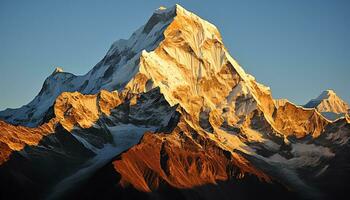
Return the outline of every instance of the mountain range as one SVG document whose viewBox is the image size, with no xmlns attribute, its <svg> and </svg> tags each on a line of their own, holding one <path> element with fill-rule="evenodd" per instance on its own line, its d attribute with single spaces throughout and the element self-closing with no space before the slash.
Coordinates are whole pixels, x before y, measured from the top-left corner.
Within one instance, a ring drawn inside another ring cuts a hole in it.
<svg viewBox="0 0 350 200">
<path fill-rule="evenodd" d="M 312 199 L 343 199 L 349 187 L 347 183 L 350 177 L 350 158 L 349 149 L 350 127 L 349 106 L 330 89 L 303 106 L 296 105 L 285 99 L 273 99 L 270 88 L 258 83 L 253 76 L 247 73 L 229 53 L 217 28 L 179 5 L 168 8 L 161 7 L 154 11 L 147 23 L 134 32 L 129 39 L 114 42 L 103 59 L 85 75 L 77 76 L 58 68 L 46 79 L 40 92 L 31 102 L 17 109 L 8 109 L 0 112 L 0 198 L 5 199 L 154 199 L 251 199 L 255 198 Z"/>
</svg>

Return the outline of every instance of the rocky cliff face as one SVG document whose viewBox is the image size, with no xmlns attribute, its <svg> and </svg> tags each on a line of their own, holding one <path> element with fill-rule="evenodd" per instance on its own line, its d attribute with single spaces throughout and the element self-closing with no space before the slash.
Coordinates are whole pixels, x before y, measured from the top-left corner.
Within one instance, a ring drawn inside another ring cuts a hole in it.
<svg viewBox="0 0 350 200">
<path fill-rule="evenodd" d="M 127 40 L 119 40 L 113 44 L 105 57 L 87 75 L 77 76 L 58 69 L 46 80 L 38 96 L 26 106 L 1 112 L 0 133 L 0 173 L 11 183 L 2 185 L 2 197 L 22 198 L 29 196 L 35 198 L 82 198 L 81 190 L 87 197 L 102 198 L 167 198 L 176 197 L 187 198 L 212 199 L 219 195 L 231 199 L 225 194 L 238 195 L 244 199 L 254 198 L 254 193 L 272 197 L 283 195 L 287 198 L 319 198 L 329 194 L 323 190 L 323 175 L 330 176 L 335 172 L 327 170 L 333 161 L 346 162 L 337 157 L 338 151 L 342 155 L 347 147 L 350 134 L 349 120 L 345 118 L 332 122 L 323 117 L 317 110 L 294 105 L 287 101 L 272 100 L 270 89 L 255 81 L 254 77 L 246 73 L 238 63 L 229 54 L 216 27 L 178 5 L 168 9 L 162 8 L 155 11 L 147 23 L 139 29 Z M 179 196 L 166 195 L 168 191 Z M 22 193 L 14 193 L 16 189 L 22 190 Z M 58 176 L 50 176 L 53 170 Z"/>
</svg>

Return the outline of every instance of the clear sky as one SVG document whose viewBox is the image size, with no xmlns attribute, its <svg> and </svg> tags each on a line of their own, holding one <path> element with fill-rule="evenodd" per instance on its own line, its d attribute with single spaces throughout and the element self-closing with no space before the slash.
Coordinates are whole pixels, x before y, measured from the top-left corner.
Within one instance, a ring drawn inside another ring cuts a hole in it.
<svg viewBox="0 0 350 200">
<path fill-rule="evenodd" d="M 323 90 L 331 88 L 335 90 L 338 95 L 350 103 L 350 0 L 246 0 L 242 1 L 226 0 L 190 0 L 186 1 L 130 0 L 123 1 L 115 0 L 84 0 L 78 1 L 66 0 L 44 0 L 40 1 L 30 0 L 0 0 L 0 110 L 10 107 L 18 107 L 29 102 L 39 92 L 46 77 L 50 75 L 56 66 L 62 66 L 65 71 L 77 74 L 85 74 L 101 59 L 114 41 L 121 38 L 128 38 L 135 30 L 146 22 L 156 8 L 162 5 L 168 7 L 178 3 L 187 9 L 216 25 L 222 34 L 225 44 L 231 54 L 243 67 L 247 72 L 255 76 L 258 81 L 271 87 L 274 98 L 287 98 L 298 104 L 304 104 L 310 99 L 319 95 Z"/>
</svg>

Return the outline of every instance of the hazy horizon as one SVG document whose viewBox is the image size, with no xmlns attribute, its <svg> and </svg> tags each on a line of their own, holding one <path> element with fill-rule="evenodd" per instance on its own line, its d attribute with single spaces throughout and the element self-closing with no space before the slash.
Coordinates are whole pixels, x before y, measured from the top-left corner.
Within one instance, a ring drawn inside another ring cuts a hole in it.
<svg viewBox="0 0 350 200">
<path fill-rule="evenodd" d="M 149 2 L 130 0 L 122 4 L 117 1 L 33 1 L 24 1 L 20 2 L 6 1 L 0 1 L 0 77 L 1 81 L 0 88 L 1 95 L 0 110 L 10 107 L 15 108 L 29 103 L 39 92 L 46 77 L 50 75 L 57 65 L 65 71 L 80 75 L 87 73 L 91 68 L 101 60 L 113 42 L 119 39 L 128 39 L 136 29 L 145 24 L 155 9 L 161 6 L 169 7 L 177 3 L 217 26 L 222 35 L 225 45 L 233 57 L 241 64 L 245 71 L 253 75 L 260 82 L 271 88 L 274 98 L 286 98 L 297 104 L 304 104 L 309 100 L 317 97 L 323 90 L 332 89 L 342 98 L 349 103 L 350 69 L 348 62 L 350 55 L 350 1 L 334 1 L 324 2 L 313 0 L 306 2 L 300 0 L 296 1 L 259 1 L 204 1 L 200 3 L 181 1 L 155 1 Z"/>
</svg>

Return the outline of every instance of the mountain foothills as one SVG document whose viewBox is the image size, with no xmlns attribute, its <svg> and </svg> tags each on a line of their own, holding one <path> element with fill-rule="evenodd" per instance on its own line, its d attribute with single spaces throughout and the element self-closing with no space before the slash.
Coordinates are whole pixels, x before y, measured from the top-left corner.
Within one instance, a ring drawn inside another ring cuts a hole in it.
<svg viewBox="0 0 350 200">
<path fill-rule="evenodd" d="M 0 173 L 1 181 L 0 198 L 5 199 L 168 199 L 251 199 L 255 198 L 312 199 L 343 199 L 349 187 L 350 169 L 350 150 L 349 146 L 350 130 L 349 106 L 330 89 L 304 106 L 298 106 L 286 100 L 273 100 L 269 88 L 255 81 L 254 77 L 246 73 L 230 55 L 224 45 L 220 34 L 215 26 L 178 5 L 171 8 L 162 7 L 156 10 L 146 24 L 135 31 L 129 39 L 116 41 L 101 61 L 85 75 L 77 76 L 57 68 L 45 81 L 41 90 L 31 103 L 17 109 L 8 109 L 0 113 Z"/>
</svg>

